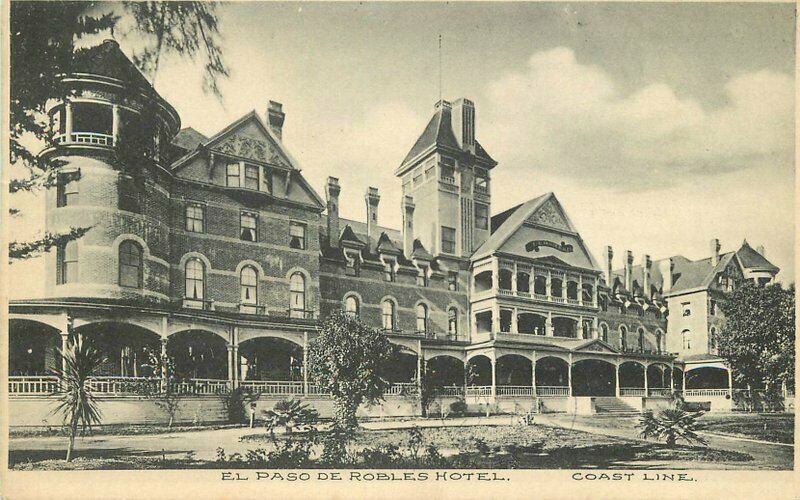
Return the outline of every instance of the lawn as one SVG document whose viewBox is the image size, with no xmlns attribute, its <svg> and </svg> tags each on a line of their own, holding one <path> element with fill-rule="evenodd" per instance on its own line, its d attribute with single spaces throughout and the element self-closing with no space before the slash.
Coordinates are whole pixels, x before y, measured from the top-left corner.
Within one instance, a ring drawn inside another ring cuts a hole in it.
<svg viewBox="0 0 800 500">
<path fill-rule="evenodd" d="M 712 432 L 773 442 L 793 444 L 794 440 L 794 414 L 788 413 L 767 414 L 763 413 L 734 413 L 736 414 L 718 415 L 708 414 L 702 417 L 702 421 L 706 426 L 706 430 Z"/>
<path fill-rule="evenodd" d="M 110 424 L 95 426 L 85 433 L 79 430 L 79 435 L 86 436 L 96 436 L 115 435 L 119 436 L 160 434 L 198 431 L 244 427 L 244 424 L 176 425 L 169 427 L 165 424 Z M 15 428 L 9 428 L 9 437 L 14 438 L 43 437 L 52 436 L 68 436 L 67 428 L 58 426 L 47 426 L 49 427 Z"/>
<path fill-rule="evenodd" d="M 721 469 L 740 466 L 753 459 L 749 454 L 698 447 L 680 446 L 670 448 L 658 443 L 648 443 L 543 425 L 482 426 L 422 428 L 414 431 L 406 429 L 360 431 L 349 447 L 351 461 L 344 468 L 465 468 L 476 469 L 505 468 L 532 469 L 594 468 L 696 468 L 701 466 Z M 266 433 L 243 437 L 244 449 L 255 453 L 249 458 L 239 455 L 231 462 L 231 450 L 226 450 L 226 461 L 198 460 L 192 452 L 166 456 L 156 451 L 127 450 L 123 453 L 110 454 L 98 449 L 89 454 L 81 452 L 79 458 L 70 463 L 44 456 L 34 458 L 11 452 L 10 467 L 20 470 L 38 470 L 226 468 L 279 468 L 291 466 L 266 456 L 277 447 Z M 311 461 L 302 462 L 302 468 L 323 467 L 318 461 L 321 446 L 312 447 Z M 279 446 L 286 443 L 286 437 L 278 435 L 277 442 Z M 291 440 L 298 442 L 296 434 Z"/>
</svg>

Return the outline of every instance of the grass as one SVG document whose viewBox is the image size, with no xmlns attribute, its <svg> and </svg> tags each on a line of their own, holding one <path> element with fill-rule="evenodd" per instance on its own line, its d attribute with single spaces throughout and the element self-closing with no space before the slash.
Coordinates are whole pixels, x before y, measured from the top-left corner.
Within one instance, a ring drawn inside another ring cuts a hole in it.
<svg viewBox="0 0 800 500">
<path fill-rule="evenodd" d="M 92 427 L 92 431 L 85 434 L 91 436 L 118 435 L 118 436 L 160 434 L 221 429 L 244 427 L 246 424 L 216 424 L 194 425 L 174 425 L 170 427 L 164 424 L 111 424 Z M 67 436 L 66 430 L 59 426 L 50 426 L 46 427 L 26 428 L 9 428 L 9 438 L 20 438 L 58 436 Z"/>
<path fill-rule="evenodd" d="M 708 431 L 723 434 L 780 443 L 794 444 L 794 414 L 788 413 L 769 414 L 747 413 L 734 413 L 736 414 L 719 415 L 707 414 L 700 420 L 705 424 Z"/>
</svg>

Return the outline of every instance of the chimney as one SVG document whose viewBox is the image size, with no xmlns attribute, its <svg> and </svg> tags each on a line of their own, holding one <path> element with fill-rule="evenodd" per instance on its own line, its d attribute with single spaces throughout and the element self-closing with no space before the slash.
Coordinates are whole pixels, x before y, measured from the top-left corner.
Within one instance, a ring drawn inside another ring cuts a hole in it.
<svg viewBox="0 0 800 500">
<path fill-rule="evenodd" d="M 674 265 L 671 257 L 658 262 L 659 271 L 662 277 L 662 293 L 666 294 L 671 291 L 672 285 L 672 280 L 673 276 L 672 273 Z"/>
<path fill-rule="evenodd" d="M 644 297 L 648 299 L 651 298 L 650 287 L 650 282 L 652 262 L 649 255 L 644 255 L 643 262 L 643 278 L 642 285 Z"/>
<path fill-rule="evenodd" d="M 378 206 L 380 199 L 377 187 L 368 187 L 365 197 L 367 212 L 367 237 L 371 245 L 371 239 L 373 236 L 377 238 L 378 214 Z"/>
<path fill-rule="evenodd" d="M 719 261 L 719 257 L 720 245 L 719 239 L 715 238 L 710 241 L 711 259 L 711 265 L 716 266 Z"/>
<path fill-rule="evenodd" d="M 756 250 L 761 256 L 766 257 L 765 253 L 765 249 L 764 245 L 759 245 Z"/>
<path fill-rule="evenodd" d="M 632 253 L 629 249 L 626 254 L 624 265 L 624 270 L 625 288 L 628 292 L 632 292 L 632 271 L 633 257 Z"/>
<path fill-rule="evenodd" d="M 414 235 L 413 218 L 415 207 L 412 196 L 403 196 L 402 203 L 402 215 L 403 219 L 402 223 L 403 241 L 403 250 L 406 258 L 410 258 L 413 248 Z"/>
<path fill-rule="evenodd" d="M 613 255 L 613 250 L 610 245 L 606 247 L 607 252 L 606 257 L 606 285 L 610 288 L 612 288 L 613 282 L 613 276 L 612 272 L 613 270 L 612 263 Z"/>
<path fill-rule="evenodd" d="M 451 120 L 452 128 L 459 146 L 463 149 L 467 150 L 474 151 L 475 139 L 475 108 L 473 102 L 465 98 L 460 98 L 452 103 L 452 111 Z"/>
<path fill-rule="evenodd" d="M 277 138 L 282 141 L 282 129 L 285 118 L 285 114 L 282 110 L 282 104 L 271 100 L 268 102 L 267 117 L 267 122 L 270 128 Z"/>
<path fill-rule="evenodd" d="M 335 248 L 339 246 L 340 229 L 339 228 L 339 202 L 340 186 L 337 178 L 328 176 L 326 188 L 327 208 L 327 228 L 330 246 Z"/>
</svg>

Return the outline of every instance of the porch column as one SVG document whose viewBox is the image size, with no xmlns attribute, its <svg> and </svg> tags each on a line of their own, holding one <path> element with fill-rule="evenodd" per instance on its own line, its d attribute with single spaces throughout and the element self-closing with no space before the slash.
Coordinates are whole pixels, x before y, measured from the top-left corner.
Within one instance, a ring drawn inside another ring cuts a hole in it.
<svg viewBox="0 0 800 500">
<path fill-rule="evenodd" d="M 728 367 L 727 370 L 728 375 L 729 391 L 729 395 L 732 401 L 732 371 L 730 367 Z"/>
<path fill-rule="evenodd" d="M 552 300 L 552 295 L 551 291 L 552 279 L 551 271 L 547 269 L 546 282 L 546 295 L 548 300 Z"/>
<path fill-rule="evenodd" d="M 583 298 L 583 282 L 582 275 L 578 275 L 578 300 L 580 305 L 584 305 Z"/>
<path fill-rule="evenodd" d="M 569 395 L 571 398 L 573 393 L 572 386 L 572 373 L 573 357 L 572 353 L 569 353 L 568 372 L 568 381 L 569 391 Z"/>
<path fill-rule="evenodd" d="M 669 379 L 670 387 L 670 393 L 674 395 L 674 363 L 670 363 L 670 375 Z"/>
<path fill-rule="evenodd" d="M 615 369 L 615 395 L 616 397 L 620 397 L 621 393 L 620 388 L 620 379 L 619 372 L 620 364 L 619 359 L 616 360 Z"/>
<path fill-rule="evenodd" d="M 518 326 L 518 309 L 513 307 L 512 312 L 512 316 L 511 333 L 519 333 Z"/>
<path fill-rule="evenodd" d="M 118 143 L 119 137 L 119 126 L 120 124 L 119 107 L 116 103 L 112 107 L 112 143 L 115 147 Z"/>
<path fill-rule="evenodd" d="M 598 318 L 595 316 L 592 321 L 592 338 L 595 339 L 599 339 L 599 335 Z"/>
<path fill-rule="evenodd" d="M 495 298 L 492 313 L 492 334 L 491 338 L 495 339 L 497 333 L 501 332 L 501 324 L 500 305 Z"/>
<path fill-rule="evenodd" d="M 234 363 L 235 363 L 234 349 L 233 345 L 229 343 L 226 347 L 227 347 L 228 359 L 227 357 L 228 365 L 228 380 L 231 390 L 235 387 Z"/>
<path fill-rule="evenodd" d="M 303 394 L 308 397 L 309 390 L 308 385 L 308 332 L 303 332 L 303 365 L 302 369 L 303 379 Z"/>
<path fill-rule="evenodd" d="M 161 391 L 166 393 L 167 384 L 169 375 L 168 371 L 169 367 L 167 351 L 167 344 L 168 340 L 166 337 L 162 337 L 161 340 Z"/>
<path fill-rule="evenodd" d="M 490 358 L 491 363 L 492 377 L 491 396 L 493 400 L 496 396 L 496 360 L 493 355 L 494 357 Z"/>
<path fill-rule="evenodd" d="M 578 333 L 577 337 L 579 338 L 584 339 L 584 327 L 583 316 L 579 314 L 578 325 Z"/>
<path fill-rule="evenodd" d="M 644 383 L 645 397 L 649 396 L 648 377 L 648 365 L 644 365 Z"/>
<path fill-rule="evenodd" d="M 418 396 L 421 395 L 421 381 L 423 366 L 423 353 L 422 349 L 421 340 L 418 340 L 417 345 L 417 366 L 416 387 Z"/>
<path fill-rule="evenodd" d="M 598 307 L 598 291 L 599 281 L 596 276 L 594 280 L 594 285 L 592 295 L 592 306 L 594 307 Z"/>
<path fill-rule="evenodd" d="M 239 349 L 239 334 L 238 327 L 234 326 L 231 330 L 231 334 L 232 354 L 231 363 L 233 370 L 232 377 L 233 383 L 232 390 L 238 388 L 241 384 L 241 377 Z"/>
<path fill-rule="evenodd" d="M 512 276 L 511 285 L 512 294 L 516 295 L 517 289 L 517 273 L 518 271 L 517 264 L 516 261 L 513 265 L 513 272 Z"/>
<path fill-rule="evenodd" d="M 493 257 L 492 262 L 492 287 L 493 295 L 497 295 L 499 288 L 499 263 L 497 257 Z"/>
<path fill-rule="evenodd" d="M 65 142 L 71 142 L 72 138 L 73 126 L 72 107 L 72 103 L 70 101 L 66 101 L 64 106 L 65 108 Z"/>
<path fill-rule="evenodd" d="M 686 387 L 686 367 L 684 364 L 684 368 L 682 372 L 682 392 L 684 397 L 685 397 Z"/>
<path fill-rule="evenodd" d="M 532 396 L 535 397 L 537 396 L 536 383 L 536 364 L 537 354 L 535 350 L 532 353 L 532 381 L 531 379 L 532 387 Z"/>
<path fill-rule="evenodd" d="M 553 329 L 553 325 L 552 312 L 548 310 L 548 317 L 547 315 L 545 334 L 548 337 L 553 337 L 554 334 Z"/>
<path fill-rule="evenodd" d="M 69 332 L 67 331 L 65 332 L 61 332 L 61 368 L 62 374 L 66 372 L 66 363 L 65 354 L 69 348 Z"/>
</svg>

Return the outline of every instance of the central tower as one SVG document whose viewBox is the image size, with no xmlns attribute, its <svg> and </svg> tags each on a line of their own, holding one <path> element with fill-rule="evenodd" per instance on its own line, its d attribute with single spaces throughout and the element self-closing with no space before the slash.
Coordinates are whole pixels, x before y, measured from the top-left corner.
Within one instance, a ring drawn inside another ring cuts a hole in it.
<svg viewBox="0 0 800 500">
<path fill-rule="evenodd" d="M 436 256 L 466 258 L 486 240 L 490 233 L 490 172 L 497 164 L 482 147 L 475 137 L 475 107 L 472 101 L 462 98 L 451 103 L 443 100 L 436 103 L 435 112 L 422 133 L 395 173 L 402 181 L 403 200 L 410 196 L 415 206 L 412 219 L 405 217 L 403 231 L 411 234 Z"/>
</svg>

